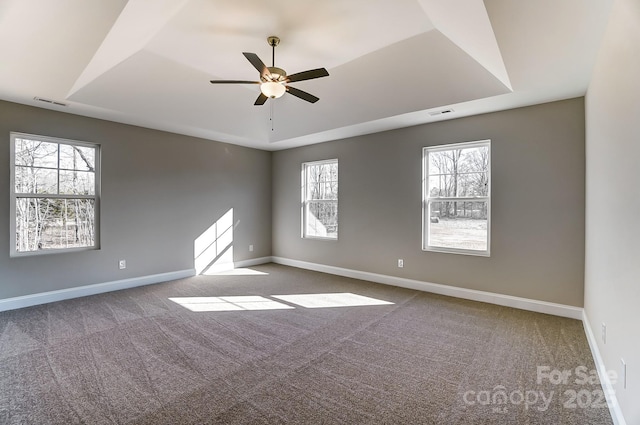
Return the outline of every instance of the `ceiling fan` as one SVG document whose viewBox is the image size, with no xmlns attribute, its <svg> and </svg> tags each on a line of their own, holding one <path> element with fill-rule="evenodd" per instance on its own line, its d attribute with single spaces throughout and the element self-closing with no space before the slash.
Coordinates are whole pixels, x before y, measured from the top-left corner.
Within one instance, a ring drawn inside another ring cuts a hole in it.
<svg viewBox="0 0 640 425">
<path fill-rule="evenodd" d="M 290 83 L 330 76 L 325 68 L 320 68 L 301 72 L 289 75 L 282 69 L 275 66 L 275 47 L 279 44 L 280 40 L 277 36 L 270 36 L 266 40 L 272 48 L 272 66 L 268 68 L 255 53 L 251 53 L 243 52 L 243 54 L 252 65 L 257 69 L 260 74 L 260 81 L 230 80 L 211 80 L 211 84 L 260 84 L 261 92 L 253 105 L 262 105 L 270 98 L 274 99 L 282 96 L 286 92 L 311 103 L 317 102 L 319 98 L 311 94 L 288 85 Z"/>
</svg>

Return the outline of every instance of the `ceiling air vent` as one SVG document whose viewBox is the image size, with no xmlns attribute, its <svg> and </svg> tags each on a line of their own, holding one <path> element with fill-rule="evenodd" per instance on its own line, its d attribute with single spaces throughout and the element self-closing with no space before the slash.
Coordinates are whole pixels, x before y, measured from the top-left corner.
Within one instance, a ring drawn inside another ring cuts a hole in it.
<svg viewBox="0 0 640 425">
<path fill-rule="evenodd" d="M 38 97 L 34 97 L 34 100 L 51 104 L 64 107 L 69 106 L 65 103 L 59 102 L 48 99 Z"/>
<path fill-rule="evenodd" d="M 454 112 L 454 110 L 452 109 L 446 109 L 442 110 L 429 112 L 429 115 L 432 116 L 436 116 L 444 114 L 446 114 Z"/>
</svg>

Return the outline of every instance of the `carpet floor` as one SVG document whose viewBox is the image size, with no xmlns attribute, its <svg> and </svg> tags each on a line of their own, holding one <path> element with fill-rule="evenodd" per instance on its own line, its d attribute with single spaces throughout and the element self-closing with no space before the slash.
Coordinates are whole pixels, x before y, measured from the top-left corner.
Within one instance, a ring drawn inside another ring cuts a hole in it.
<svg viewBox="0 0 640 425">
<path fill-rule="evenodd" d="M 202 276 L 0 313 L 0 424 L 477 424 L 612 424 L 581 323 L 574 320 L 366 282 L 272 264 L 253 267 L 254 274 Z"/>
</svg>

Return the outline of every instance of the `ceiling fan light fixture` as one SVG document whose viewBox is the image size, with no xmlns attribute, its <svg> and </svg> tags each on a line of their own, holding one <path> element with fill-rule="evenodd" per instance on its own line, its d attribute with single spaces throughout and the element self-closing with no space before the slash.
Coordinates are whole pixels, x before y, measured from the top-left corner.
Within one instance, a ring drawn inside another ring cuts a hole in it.
<svg viewBox="0 0 640 425">
<path fill-rule="evenodd" d="M 262 93 L 269 98 L 280 98 L 286 91 L 286 87 L 282 83 L 278 82 L 274 82 L 268 81 L 270 82 L 263 82 L 260 87 Z"/>
<path fill-rule="evenodd" d="M 321 68 L 309 70 L 288 75 L 284 69 L 275 67 L 275 48 L 280 41 L 278 37 L 272 36 L 266 39 L 272 48 L 272 60 L 273 66 L 267 67 L 264 63 L 255 53 L 243 52 L 244 56 L 260 74 L 260 81 L 234 80 L 209 80 L 213 84 L 260 84 L 261 93 L 256 100 L 254 105 L 259 106 L 264 105 L 267 100 L 279 98 L 288 93 L 305 101 L 312 103 L 318 102 L 319 98 L 304 91 L 296 88 L 289 85 L 289 83 L 309 80 L 329 76 L 329 74 L 325 68 Z"/>
</svg>

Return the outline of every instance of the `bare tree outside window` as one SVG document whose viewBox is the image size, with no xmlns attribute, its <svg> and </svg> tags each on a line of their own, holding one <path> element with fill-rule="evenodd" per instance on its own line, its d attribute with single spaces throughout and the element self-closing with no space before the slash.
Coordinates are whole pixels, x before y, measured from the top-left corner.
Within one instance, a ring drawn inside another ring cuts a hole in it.
<svg viewBox="0 0 640 425">
<path fill-rule="evenodd" d="M 423 249 L 440 251 L 488 255 L 490 234 L 489 228 L 490 212 L 490 141 L 485 141 L 424 148 L 424 195 L 423 210 L 424 222 Z"/>
<path fill-rule="evenodd" d="M 328 160 L 303 164 L 303 237 L 337 239 L 338 233 L 338 160 Z"/>
<path fill-rule="evenodd" d="M 55 139 L 48 137 L 11 133 L 13 166 L 12 171 L 12 208 L 15 213 L 12 220 L 12 230 L 16 234 L 12 253 L 32 253 L 74 248 L 97 248 L 97 226 L 98 182 L 99 149 L 97 145 Z"/>
</svg>

